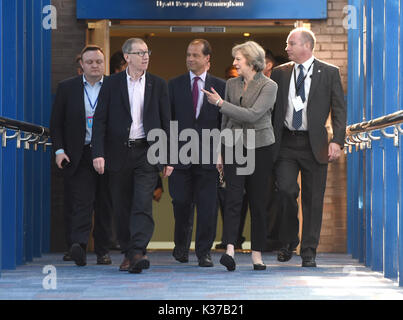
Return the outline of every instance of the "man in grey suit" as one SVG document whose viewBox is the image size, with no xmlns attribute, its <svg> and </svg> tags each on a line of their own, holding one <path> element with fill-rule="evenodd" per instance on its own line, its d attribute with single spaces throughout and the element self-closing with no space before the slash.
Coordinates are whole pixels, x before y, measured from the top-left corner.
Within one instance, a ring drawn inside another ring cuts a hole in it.
<svg viewBox="0 0 403 320">
<path fill-rule="evenodd" d="M 303 223 L 301 247 L 302 267 L 316 267 L 316 251 L 319 241 L 322 219 L 323 202 L 326 183 L 328 163 L 339 158 L 344 141 L 346 124 L 346 108 L 342 86 L 338 68 L 317 59 L 313 56 L 313 52 L 316 40 L 314 35 L 310 30 L 303 28 L 298 28 L 291 31 L 288 37 L 286 50 L 291 62 L 280 66 L 274 69 L 271 77 L 278 85 L 278 91 L 273 120 L 276 141 L 274 149 L 275 172 L 281 207 L 279 214 L 282 220 L 280 234 L 280 239 L 283 245 L 278 254 L 278 260 L 282 262 L 290 260 L 292 256 L 292 252 L 298 244 L 298 232 L 299 228 L 297 199 L 300 189 L 296 179 L 301 171 L 302 207 Z M 328 135 L 325 125 L 330 113 L 333 136 L 329 142 Z"/>
</svg>

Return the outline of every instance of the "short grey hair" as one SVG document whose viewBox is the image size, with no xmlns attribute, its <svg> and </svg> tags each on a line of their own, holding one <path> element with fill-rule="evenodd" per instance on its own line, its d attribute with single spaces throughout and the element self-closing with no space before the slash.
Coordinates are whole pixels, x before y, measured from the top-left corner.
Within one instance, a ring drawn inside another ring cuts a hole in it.
<svg viewBox="0 0 403 320">
<path fill-rule="evenodd" d="M 294 28 L 290 33 L 290 35 L 295 32 L 299 32 L 301 36 L 301 39 L 303 43 L 309 42 L 312 50 L 314 50 L 316 43 L 316 38 L 314 33 L 310 30 L 304 27 Z"/>
<path fill-rule="evenodd" d="M 128 38 L 130 39 L 126 40 L 122 47 L 122 50 L 123 54 L 131 52 L 132 48 L 132 44 L 137 43 L 146 44 L 144 40 L 140 38 Z"/>
<path fill-rule="evenodd" d="M 257 43 L 253 41 L 248 41 L 244 43 L 237 45 L 232 48 L 232 54 L 234 58 L 237 52 L 239 52 L 244 56 L 250 66 L 257 72 L 263 71 L 266 65 L 265 60 L 265 50 Z"/>
</svg>

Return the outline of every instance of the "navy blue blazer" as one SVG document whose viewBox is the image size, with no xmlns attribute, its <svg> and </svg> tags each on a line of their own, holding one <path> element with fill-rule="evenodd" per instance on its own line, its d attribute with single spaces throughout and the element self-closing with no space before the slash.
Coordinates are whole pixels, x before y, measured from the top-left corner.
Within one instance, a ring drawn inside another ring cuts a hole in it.
<svg viewBox="0 0 403 320">
<path fill-rule="evenodd" d="M 206 95 L 204 97 L 199 116 L 195 119 L 193 104 L 191 85 L 190 72 L 169 80 L 168 84 L 171 110 L 171 115 L 172 121 L 178 121 L 178 133 L 185 129 L 193 129 L 197 131 L 199 139 L 199 151 L 198 160 L 201 165 L 202 162 L 202 129 L 221 129 L 221 114 L 218 107 L 208 102 Z M 205 83 L 205 89 L 211 91 L 212 86 L 223 98 L 225 94 L 225 81 L 207 73 Z M 206 169 L 216 169 L 215 164 L 216 160 L 213 159 L 213 140 L 210 138 L 210 155 L 209 164 L 201 166 Z M 174 164 L 175 169 L 185 169 L 190 167 L 192 163 L 188 164 L 184 164 L 179 161 L 179 164 Z M 190 139 L 189 137 L 187 141 L 181 141 L 178 143 L 179 151 Z"/>
<path fill-rule="evenodd" d="M 105 158 L 105 163 L 106 169 L 113 171 L 119 171 L 125 163 L 129 149 L 128 144 L 130 129 L 132 122 L 127 83 L 127 75 L 126 70 L 110 76 L 108 82 L 104 84 L 105 88 L 103 94 L 99 99 L 97 108 L 94 117 L 92 136 L 92 154 L 93 158 L 101 157 Z M 146 72 L 146 78 L 143 117 L 143 124 L 146 137 L 152 129 L 160 129 L 164 130 L 168 138 L 168 149 L 169 147 L 169 140 L 170 108 L 166 81 L 159 77 Z M 165 163 L 159 163 L 158 167 L 161 171 Z M 167 154 L 167 162 L 170 158 Z"/>
<path fill-rule="evenodd" d="M 79 75 L 60 82 L 58 86 L 52 109 L 50 121 L 50 131 L 53 150 L 63 149 L 70 160 L 70 164 L 62 171 L 69 176 L 74 174 L 81 159 L 85 142 L 86 130 L 86 120 L 84 98 L 84 93 L 83 76 Z M 104 77 L 103 85 L 100 92 L 100 96 L 102 95 L 108 78 Z"/>
</svg>

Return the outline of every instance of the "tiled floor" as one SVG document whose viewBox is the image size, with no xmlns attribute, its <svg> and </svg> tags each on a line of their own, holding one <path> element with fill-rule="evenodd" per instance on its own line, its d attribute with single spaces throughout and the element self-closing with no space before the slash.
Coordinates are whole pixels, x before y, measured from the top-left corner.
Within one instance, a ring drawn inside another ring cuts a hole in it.
<svg viewBox="0 0 403 320">
<path fill-rule="evenodd" d="M 213 268 L 198 268 L 196 256 L 191 252 L 189 264 L 181 264 L 176 262 L 168 251 L 152 251 L 148 254 L 152 267 L 140 274 L 130 274 L 126 272 L 119 272 L 118 268 L 122 258 L 120 254 L 113 252 L 112 256 L 113 264 L 109 266 L 95 265 L 96 259 L 94 254 L 88 254 L 88 263 L 86 267 L 77 267 L 71 262 L 62 262 L 62 254 L 48 254 L 14 270 L 2 270 L 0 278 L 0 299 L 4 300 L 40 300 L 44 299 L 69 300 L 115 299 L 154 300 L 292 300 L 340 299 L 344 300 L 367 299 L 403 299 L 403 287 L 399 287 L 396 281 L 385 279 L 381 273 L 374 272 L 344 254 L 319 254 L 317 258 L 318 268 L 301 268 L 301 258 L 295 255 L 288 263 L 281 263 L 276 260 L 276 255 L 272 253 L 264 253 L 264 260 L 268 267 L 266 271 L 253 271 L 249 253 L 236 253 L 237 270 L 229 273 L 219 262 L 220 252 L 211 253 L 215 264 Z M 50 266 L 51 272 L 44 270 L 45 266 Z"/>
</svg>

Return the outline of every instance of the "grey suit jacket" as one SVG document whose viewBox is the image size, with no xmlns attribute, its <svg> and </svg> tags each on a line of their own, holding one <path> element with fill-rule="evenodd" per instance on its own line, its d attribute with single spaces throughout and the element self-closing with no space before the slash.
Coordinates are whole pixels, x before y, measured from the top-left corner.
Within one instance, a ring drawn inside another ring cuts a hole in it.
<svg viewBox="0 0 403 320">
<path fill-rule="evenodd" d="M 251 129 L 255 130 L 255 148 L 271 145 L 275 142 L 273 127 L 271 121 L 271 116 L 274 104 L 276 100 L 277 88 L 277 84 L 270 79 L 264 76 L 262 72 L 258 72 L 255 76 L 253 80 L 249 83 L 246 91 L 243 90 L 244 84 L 243 77 L 238 77 L 227 80 L 226 87 L 225 99 L 220 109 L 223 115 L 221 129 L 223 130 L 227 128 L 231 129 L 234 134 L 234 129 L 243 129 L 243 145 L 248 148 L 247 133 L 247 129 Z"/>
</svg>

